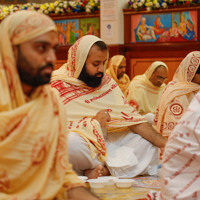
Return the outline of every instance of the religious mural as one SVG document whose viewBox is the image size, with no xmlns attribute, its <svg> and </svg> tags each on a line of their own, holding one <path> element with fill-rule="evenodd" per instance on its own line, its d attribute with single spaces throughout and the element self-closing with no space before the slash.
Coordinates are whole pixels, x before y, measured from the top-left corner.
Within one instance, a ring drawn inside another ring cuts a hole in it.
<svg viewBox="0 0 200 200">
<path fill-rule="evenodd" d="M 156 14 L 144 14 L 132 15 L 131 18 L 131 41 L 132 43 L 143 42 L 176 42 L 193 41 L 197 41 L 197 11 L 183 11 L 181 12 L 162 13 Z"/>
<path fill-rule="evenodd" d="M 100 33 L 99 18 L 84 18 L 80 19 L 80 29 L 83 33 L 83 35 L 89 35 L 87 34 L 98 36 L 96 37 L 100 37 Z"/>
<path fill-rule="evenodd" d="M 58 35 L 59 45 L 61 45 L 61 46 L 74 44 L 76 40 L 85 35 L 91 34 L 99 37 L 100 36 L 99 29 L 99 18 L 82 18 L 80 19 L 70 19 L 54 20 L 56 24 L 58 31 Z"/>
</svg>

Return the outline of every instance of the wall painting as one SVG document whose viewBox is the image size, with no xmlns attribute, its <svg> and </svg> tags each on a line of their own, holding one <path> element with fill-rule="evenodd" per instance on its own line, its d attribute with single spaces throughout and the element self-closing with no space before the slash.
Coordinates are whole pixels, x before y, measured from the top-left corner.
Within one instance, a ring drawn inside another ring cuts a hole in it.
<svg viewBox="0 0 200 200">
<path fill-rule="evenodd" d="M 85 35 L 91 34 L 99 37 L 100 33 L 99 32 L 99 18 L 82 18 L 80 19 L 70 19 L 54 20 L 56 24 L 58 31 L 58 35 L 59 45 L 61 45 L 61 46 L 74 44 L 76 40 Z"/>
<path fill-rule="evenodd" d="M 181 12 L 162 13 L 156 14 L 152 14 L 132 15 L 131 18 L 131 41 L 132 43 L 143 42 L 176 42 L 193 41 L 197 41 L 197 11 L 183 11 Z"/>
</svg>

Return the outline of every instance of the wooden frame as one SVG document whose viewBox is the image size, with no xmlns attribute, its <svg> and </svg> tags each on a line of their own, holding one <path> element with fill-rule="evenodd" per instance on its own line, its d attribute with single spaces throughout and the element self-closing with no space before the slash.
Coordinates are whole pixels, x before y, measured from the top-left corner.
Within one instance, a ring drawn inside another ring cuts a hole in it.
<svg viewBox="0 0 200 200">
<path fill-rule="evenodd" d="M 193 10 L 189 11 L 188 10 L 186 11 L 180 11 L 164 13 L 139 14 L 131 16 L 131 43 L 144 42 L 180 42 L 193 41 L 197 41 L 197 10 Z"/>
<path fill-rule="evenodd" d="M 124 45 L 125 51 L 125 55 L 127 59 L 127 73 L 132 79 L 136 75 L 144 73 L 144 66 L 146 66 L 145 69 L 149 66 L 150 59 L 152 62 L 158 60 L 168 63 L 169 71 L 169 81 L 171 80 L 176 69 L 181 61 L 189 52 L 193 51 L 200 50 L 200 24 L 199 26 L 200 20 L 199 21 L 200 15 L 200 9 L 199 5 L 194 7 L 188 7 L 174 8 L 163 10 L 157 10 L 149 12 L 150 11 L 139 11 L 139 12 L 128 10 L 123 10 L 124 14 L 124 39 L 125 43 Z M 188 11 L 193 11 L 197 12 L 197 23 L 196 28 L 197 26 L 196 34 L 197 32 L 196 40 L 190 41 L 190 40 L 175 42 L 156 42 L 152 41 L 148 42 L 137 42 L 135 43 L 131 42 L 131 17 L 138 14 L 143 15 L 158 14 L 156 15 L 176 12 L 185 12 Z"/>
<path fill-rule="evenodd" d="M 23 4 L 27 3 L 27 0 L 0 0 L 0 3 L 3 4 Z"/>
<path fill-rule="evenodd" d="M 200 6 L 196 6 L 194 7 L 183 7 L 159 10 L 149 11 L 143 11 L 135 12 L 137 11 L 132 11 L 129 9 L 125 9 L 123 10 L 124 14 L 124 30 L 126 30 L 124 36 L 125 44 L 127 44 L 131 43 L 131 31 L 133 31 L 129 28 L 127 31 L 127 27 L 131 27 L 131 17 L 135 15 L 135 16 L 140 15 L 155 15 L 159 16 L 160 15 L 172 13 L 179 12 L 187 12 L 196 11 L 197 13 L 197 26 L 196 24 L 197 30 L 197 41 L 199 41 L 200 39 L 199 33 L 200 33 L 199 21 L 200 16 L 199 11 L 200 13 Z"/>
</svg>

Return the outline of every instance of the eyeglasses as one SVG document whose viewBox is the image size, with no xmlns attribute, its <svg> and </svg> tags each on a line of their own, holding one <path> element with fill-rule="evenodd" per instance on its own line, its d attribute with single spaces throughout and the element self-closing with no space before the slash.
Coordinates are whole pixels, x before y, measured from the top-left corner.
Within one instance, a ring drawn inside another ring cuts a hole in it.
<svg viewBox="0 0 200 200">
<path fill-rule="evenodd" d="M 157 76 L 157 79 L 164 81 L 166 81 L 168 78 L 160 76 Z"/>
</svg>

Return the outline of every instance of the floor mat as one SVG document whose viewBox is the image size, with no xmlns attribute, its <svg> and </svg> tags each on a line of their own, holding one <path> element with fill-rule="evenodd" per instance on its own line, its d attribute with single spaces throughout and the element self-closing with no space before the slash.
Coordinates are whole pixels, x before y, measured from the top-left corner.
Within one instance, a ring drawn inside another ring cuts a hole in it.
<svg viewBox="0 0 200 200">
<path fill-rule="evenodd" d="M 136 181 L 135 182 L 131 188 L 117 188 L 115 185 L 111 186 L 106 186 L 105 188 L 97 189 L 91 189 L 92 193 L 93 192 L 103 200 L 146 200 L 147 195 L 149 191 L 153 189 L 159 191 L 160 189 L 160 178 L 156 176 L 140 176 L 132 179 Z"/>
<path fill-rule="evenodd" d="M 134 178 L 133 179 L 136 183 L 133 184 L 133 186 L 149 188 L 160 189 L 160 178 L 157 176 L 143 176 Z"/>
</svg>

